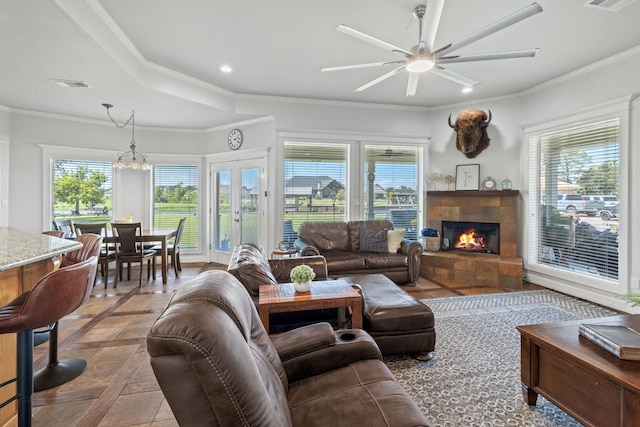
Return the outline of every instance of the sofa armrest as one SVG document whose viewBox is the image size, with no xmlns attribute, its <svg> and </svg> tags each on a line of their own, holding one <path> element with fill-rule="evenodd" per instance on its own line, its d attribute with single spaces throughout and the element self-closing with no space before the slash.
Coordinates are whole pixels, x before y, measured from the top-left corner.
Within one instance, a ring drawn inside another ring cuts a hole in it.
<svg viewBox="0 0 640 427">
<path fill-rule="evenodd" d="M 299 238 L 294 241 L 294 245 L 297 250 L 298 253 L 302 256 L 307 256 L 320 255 L 320 251 L 315 247 L 311 245 L 308 244 Z"/>
<path fill-rule="evenodd" d="M 370 359 L 383 359 L 379 349 L 369 334 L 359 329 L 334 331 L 328 323 L 324 322 L 310 325 L 292 330 L 271 338 L 284 366 L 290 383 L 312 376 L 340 368 L 361 360 Z"/>
<path fill-rule="evenodd" d="M 397 253 L 402 253 L 407 256 L 408 272 L 409 279 L 410 283 L 415 282 L 418 278 L 420 272 L 421 262 L 421 257 L 424 250 L 422 245 L 418 242 L 415 241 L 403 240 L 399 249 Z"/>
<path fill-rule="evenodd" d="M 316 275 L 314 280 L 327 280 L 327 266 L 326 259 L 320 255 L 315 256 L 293 257 L 289 258 L 271 259 L 268 261 L 273 275 L 278 283 L 286 283 L 291 282 L 290 276 L 290 271 L 295 267 L 302 264 L 306 264 L 312 268 Z"/>
</svg>

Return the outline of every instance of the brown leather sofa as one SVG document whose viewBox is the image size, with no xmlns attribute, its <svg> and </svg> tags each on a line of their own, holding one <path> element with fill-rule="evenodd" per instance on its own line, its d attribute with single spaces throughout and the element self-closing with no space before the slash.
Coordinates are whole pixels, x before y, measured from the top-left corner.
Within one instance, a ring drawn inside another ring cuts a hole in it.
<svg viewBox="0 0 640 427">
<path fill-rule="evenodd" d="M 338 425 L 397 426 L 429 426 L 429 422 L 382 361 L 379 350 L 370 336 L 362 330 L 334 331 L 327 323 L 321 323 L 290 331 L 270 339 L 261 323 L 255 306 L 241 284 L 227 271 L 207 271 L 186 283 L 175 293 L 164 311 L 151 327 L 147 337 L 147 345 L 154 373 L 180 426 L 302 426 L 306 427 Z"/>
<path fill-rule="evenodd" d="M 363 310 L 364 328 L 375 340 L 383 355 L 410 354 L 422 360 L 429 359 L 435 347 L 436 334 L 434 324 L 434 316 L 430 308 L 398 286 L 382 274 L 369 274 L 341 278 L 354 284 L 361 292 L 363 299 Z M 261 247 L 251 244 L 243 244 L 235 247 L 227 270 L 242 283 L 252 297 L 255 305 L 258 306 L 258 290 L 260 285 L 290 282 L 289 273 L 293 267 L 303 263 L 311 266 L 317 274 L 315 280 L 326 280 L 327 266 L 323 256 L 298 257 L 272 260 L 267 258 Z M 337 327 L 338 316 L 335 309 L 325 309 L 286 313 L 271 313 L 269 333 L 277 333 L 308 324 L 326 321 Z"/>
<path fill-rule="evenodd" d="M 334 278 L 338 277 L 361 274 L 383 274 L 397 284 L 413 284 L 418 279 L 420 268 L 420 259 L 423 252 L 423 246 L 417 241 L 401 240 L 398 250 L 373 252 L 362 246 L 360 236 L 362 229 L 371 232 L 380 232 L 386 230 L 394 230 L 393 224 L 387 220 L 370 220 L 366 221 L 330 222 L 305 222 L 301 224 L 295 246 L 302 255 L 321 255 L 325 257 L 329 276 Z"/>
</svg>

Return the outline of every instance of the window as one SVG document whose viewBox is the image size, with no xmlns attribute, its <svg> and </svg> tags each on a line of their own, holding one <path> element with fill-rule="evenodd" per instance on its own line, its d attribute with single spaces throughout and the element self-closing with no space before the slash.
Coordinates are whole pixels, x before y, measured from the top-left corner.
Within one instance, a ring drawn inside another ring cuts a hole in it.
<svg viewBox="0 0 640 427">
<path fill-rule="evenodd" d="M 416 147 L 366 145 L 364 149 L 364 176 L 365 202 L 364 219 L 390 219 L 396 229 L 402 228 L 406 230 L 405 239 L 416 240 L 418 236 L 418 211 L 420 190 L 419 189 L 419 169 L 420 149 Z"/>
<path fill-rule="evenodd" d="M 167 228 L 176 227 L 181 218 L 187 217 L 181 243 L 181 249 L 197 249 L 199 245 L 199 220 L 198 216 L 199 194 L 198 186 L 199 178 L 199 168 L 195 166 L 173 165 L 153 165 L 153 189 L 154 193 L 153 204 L 153 220 L 155 228 Z"/>
<path fill-rule="evenodd" d="M 577 275 L 613 281 L 618 280 L 618 200 L 620 196 L 620 119 L 613 118 L 535 134 L 529 137 L 530 148 L 529 155 L 529 208 L 537 221 L 529 224 L 528 257 L 532 265 L 540 265 Z"/>
<path fill-rule="evenodd" d="M 345 221 L 347 217 L 346 213 L 347 199 L 349 193 L 347 176 L 348 154 L 348 144 L 300 142 L 284 141 L 284 181 L 283 185 L 285 233 L 283 240 L 287 246 L 291 245 L 300 224 L 306 221 Z"/>
<path fill-rule="evenodd" d="M 64 159 L 53 159 L 52 163 L 52 204 L 51 217 L 52 221 L 70 219 L 76 222 L 110 222 L 112 210 L 112 163 L 106 162 Z"/>
</svg>

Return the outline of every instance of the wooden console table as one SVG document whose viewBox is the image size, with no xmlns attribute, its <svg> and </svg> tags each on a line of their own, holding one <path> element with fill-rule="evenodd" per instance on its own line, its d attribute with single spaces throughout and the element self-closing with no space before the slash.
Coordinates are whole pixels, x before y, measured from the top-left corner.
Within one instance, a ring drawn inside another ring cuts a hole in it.
<svg viewBox="0 0 640 427">
<path fill-rule="evenodd" d="M 578 334 L 578 328 L 581 323 L 625 325 L 640 329 L 640 315 L 624 315 L 609 317 L 575 321 L 523 326 L 516 327 L 521 335 L 521 374 L 524 397 L 527 404 L 535 406 L 538 394 L 543 396 L 586 426 L 636 426 L 640 417 L 640 361 L 621 360 L 596 344 Z"/>
<path fill-rule="evenodd" d="M 276 285 L 259 285 L 259 313 L 262 322 L 268 333 L 270 324 L 269 313 L 299 311 L 329 308 L 351 307 L 352 311 L 352 328 L 362 328 L 362 296 L 352 287 L 350 282 L 338 279 L 331 281 L 312 281 L 311 291 L 302 293 L 296 292 L 292 283 L 288 283 Z"/>
</svg>

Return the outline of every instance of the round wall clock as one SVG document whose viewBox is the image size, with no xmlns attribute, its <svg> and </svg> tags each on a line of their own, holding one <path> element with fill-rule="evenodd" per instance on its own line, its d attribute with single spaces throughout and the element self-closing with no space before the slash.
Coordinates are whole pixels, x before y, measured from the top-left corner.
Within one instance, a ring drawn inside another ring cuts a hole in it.
<svg viewBox="0 0 640 427">
<path fill-rule="evenodd" d="M 232 130 L 231 130 L 228 136 L 228 144 L 230 149 L 235 150 L 239 149 L 242 144 L 243 139 L 243 135 L 239 129 L 234 129 Z"/>
<path fill-rule="evenodd" d="M 491 177 L 486 177 L 483 181 L 482 185 L 483 189 L 488 190 L 495 190 L 496 188 L 496 181 Z"/>
</svg>

